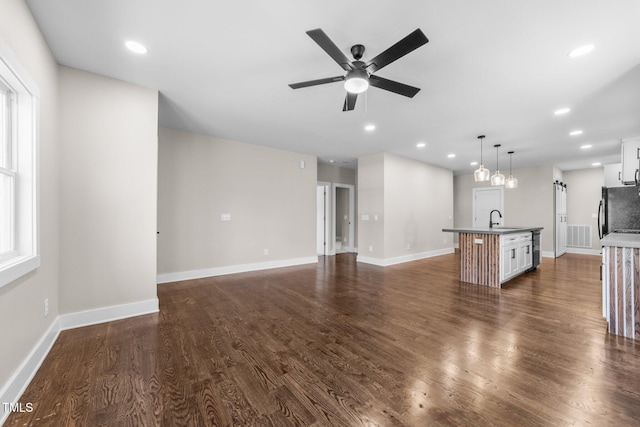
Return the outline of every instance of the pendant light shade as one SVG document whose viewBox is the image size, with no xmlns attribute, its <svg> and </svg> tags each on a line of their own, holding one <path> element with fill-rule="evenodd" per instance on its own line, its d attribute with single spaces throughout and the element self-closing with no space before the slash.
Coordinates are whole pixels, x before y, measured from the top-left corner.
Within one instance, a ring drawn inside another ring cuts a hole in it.
<svg viewBox="0 0 640 427">
<path fill-rule="evenodd" d="M 491 185 L 494 186 L 499 186 L 504 185 L 505 179 L 504 175 L 500 173 L 499 169 L 498 156 L 498 152 L 499 148 L 501 145 L 499 144 L 493 145 L 496 149 L 496 172 L 491 177 Z"/>
<path fill-rule="evenodd" d="M 477 137 L 480 141 L 481 147 L 481 154 L 480 165 L 478 169 L 474 171 L 474 178 L 476 182 L 485 181 L 489 180 L 490 175 L 490 171 L 484 167 L 482 159 L 482 144 L 483 140 L 485 137 L 485 135 L 481 135 Z"/>
<path fill-rule="evenodd" d="M 512 154 L 514 154 L 514 151 L 508 151 L 510 162 L 509 174 L 509 178 L 506 179 L 504 184 L 506 189 L 507 188 L 509 189 L 513 189 L 517 188 L 518 184 L 518 180 L 512 176 Z"/>
</svg>

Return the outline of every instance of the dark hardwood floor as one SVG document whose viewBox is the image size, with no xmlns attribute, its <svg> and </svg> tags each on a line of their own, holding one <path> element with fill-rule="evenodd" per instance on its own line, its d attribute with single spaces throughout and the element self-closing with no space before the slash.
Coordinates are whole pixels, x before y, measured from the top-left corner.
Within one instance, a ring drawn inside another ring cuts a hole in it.
<svg viewBox="0 0 640 427">
<path fill-rule="evenodd" d="M 558 259 L 544 259 L 539 270 L 517 278 L 500 290 L 458 282 L 458 255 L 447 255 L 384 268 L 356 263 L 352 254 L 321 258 L 319 264 L 159 285 L 160 313 L 63 332 L 20 401 L 33 403 L 33 413 L 12 414 L 5 425 L 96 426 L 102 425 L 225 426 L 436 426 L 440 425 L 497 426 L 640 426 L 640 343 L 607 334 L 601 311 L 600 257 L 568 254 Z"/>
</svg>

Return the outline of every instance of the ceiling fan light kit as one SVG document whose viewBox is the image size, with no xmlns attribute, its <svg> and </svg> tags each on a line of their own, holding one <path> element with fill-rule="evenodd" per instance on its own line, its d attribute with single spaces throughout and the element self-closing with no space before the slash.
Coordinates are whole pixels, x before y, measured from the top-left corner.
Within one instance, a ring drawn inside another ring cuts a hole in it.
<svg viewBox="0 0 640 427">
<path fill-rule="evenodd" d="M 485 137 L 485 135 L 481 135 L 477 137 L 480 141 L 481 147 L 481 154 L 480 165 L 478 169 L 474 171 L 474 178 L 476 182 L 480 182 L 489 180 L 490 175 L 490 171 L 486 168 L 484 167 L 482 159 L 482 144 L 483 140 Z"/>
<path fill-rule="evenodd" d="M 499 171 L 498 156 L 499 146 L 500 148 L 501 144 L 495 144 L 494 146 L 496 149 L 496 172 L 491 177 L 491 185 L 494 186 L 499 186 L 504 185 L 505 180 L 505 176 Z"/>
<path fill-rule="evenodd" d="M 346 91 L 354 94 L 358 94 L 362 93 L 368 89 L 369 85 L 369 77 L 368 73 L 364 70 L 355 70 L 347 72 L 344 85 Z"/>
<path fill-rule="evenodd" d="M 366 91 L 370 85 L 372 86 L 411 98 L 418 93 L 421 89 L 373 75 L 375 72 L 395 61 L 425 44 L 429 41 L 421 30 L 417 29 L 413 32 L 374 58 L 367 62 L 360 61 L 365 51 L 364 45 L 356 44 L 351 47 L 351 52 L 355 60 L 351 62 L 345 55 L 325 33 L 321 28 L 307 31 L 307 33 L 346 73 L 345 75 L 291 84 L 289 86 L 294 89 L 342 81 L 347 92 L 342 111 L 352 111 L 355 107 L 357 95 Z"/>
</svg>

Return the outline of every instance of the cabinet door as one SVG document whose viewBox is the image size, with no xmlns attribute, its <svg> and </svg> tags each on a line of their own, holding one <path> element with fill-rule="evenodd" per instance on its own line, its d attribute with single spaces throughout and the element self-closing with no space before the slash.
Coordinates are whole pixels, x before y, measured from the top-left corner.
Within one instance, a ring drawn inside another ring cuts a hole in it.
<svg viewBox="0 0 640 427">
<path fill-rule="evenodd" d="M 635 184 L 637 170 L 640 168 L 640 139 L 634 139 L 632 140 L 627 140 L 622 142 L 622 180 L 624 184 Z"/>
<path fill-rule="evenodd" d="M 517 259 L 518 268 L 518 272 L 523 271 L 524 268 L 526 264 L 526 251 L 525 246 L 522 242 L 518 247 L 517 251 L 517 255 L 518 261 Z"/>
<path fill-rule="evenodd" d="M 622 165 L 623 164 L 619 163 L 604 165 L 604 175 L 605 187 L 616 187 L 623 186 L 622 179 Z"/>
<path fill-rule="evenodd" d="M 513 274 L 512 269 L 512 252 L 513 246 L 503 246 L 501 252 L 501 282 L 508 280 Z"/>
<path fill-rule="evenodd" d="M 510 248 L 509 256 L 510 264 L 510 268 L 511 276 L 513 276 L 519 273 L 518 247 L 519 246 L 515 245 L 511 247 Z"/>
<path fill-rule="evenodd" d="M 532 243 L 530 242 L 525 243 L 522 248 L 523 256 L 523 270 L 527 270 L 531 268 L 533 264 L 533 258 Z"/>
</svg>

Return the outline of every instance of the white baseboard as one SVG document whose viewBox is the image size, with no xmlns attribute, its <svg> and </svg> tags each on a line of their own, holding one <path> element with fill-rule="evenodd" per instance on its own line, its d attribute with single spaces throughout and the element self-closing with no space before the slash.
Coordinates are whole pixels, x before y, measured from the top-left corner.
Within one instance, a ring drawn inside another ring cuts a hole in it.
<svg viewBox="0 0 640 427">
<path fill-rule="evenodd" d="M 317 256 L 309 257 L 270 261 L 257 263 L 236 265 L 212 268 L 179 272 L 159 274 L 157 277 L 158 284 L 209 277 L 254 271 L 316 263 L 318 262 Z"/>
<path fill-rule="evenodd" d="M 388 266 L 423 259 L 447 254 L 454 253 L 454 248 L 446 248 L 442 249 L 418 253 L 415 253 L 402 256 L 383 259 L 363 256 L 359 255 L 357 257 L 357 261 L 359 262 L 381 266 Z"/>
<path fill-rule="evenodd" d="M 56 318 L 27 357 L 23 361 L 14 374 L 8 381 L 0 392 L 0 424 L 1 426 L 10 414 L 3 403 L 14 403 L 19 401 L 20 397 L 33 378 L 49 352 L 56 340 L 60 331 L 58 323 L 58 318 Z"/>
<path fill-rule="evenodd" d="M 572 247 L 567 247 L 566 253 L 570 253 L 575 254 L 596 255 L 600 255 L 602 254 L 601 249 L 580 248 Z"/>
<path fill-rule="evenodd" d="M 58 316 L 59 331 L 71 329 L 113 321 L 148 314 L 159 312 L 159 303 L 157 297 L 155 299 L 120 305 L 66 314 Z"/>
<path fill-rule="evenodd" d="M 27 357 L 23 361 L 14 374 L 0 391 L 0 426 L 6 420 L 10 413 L 2 403 L 15 403 L 19 402 L 20 397 L 35 375 L 54 344 L 61 331 L 74 328 L 128 318 L 151 313 L 158 312 L 158 298 L 149 300 L 116 306 L 107 307 L 75 313 L 60 315 L 55 319 Z M 20 402 L 24 405 L 28 402 Z"/>
<path fill-rule="evenodd" d="M 553 258 L 555 258 L 555 252 L 551 251 L 542 251 L 541 253 L 542 257 Z"/>
</svg>

